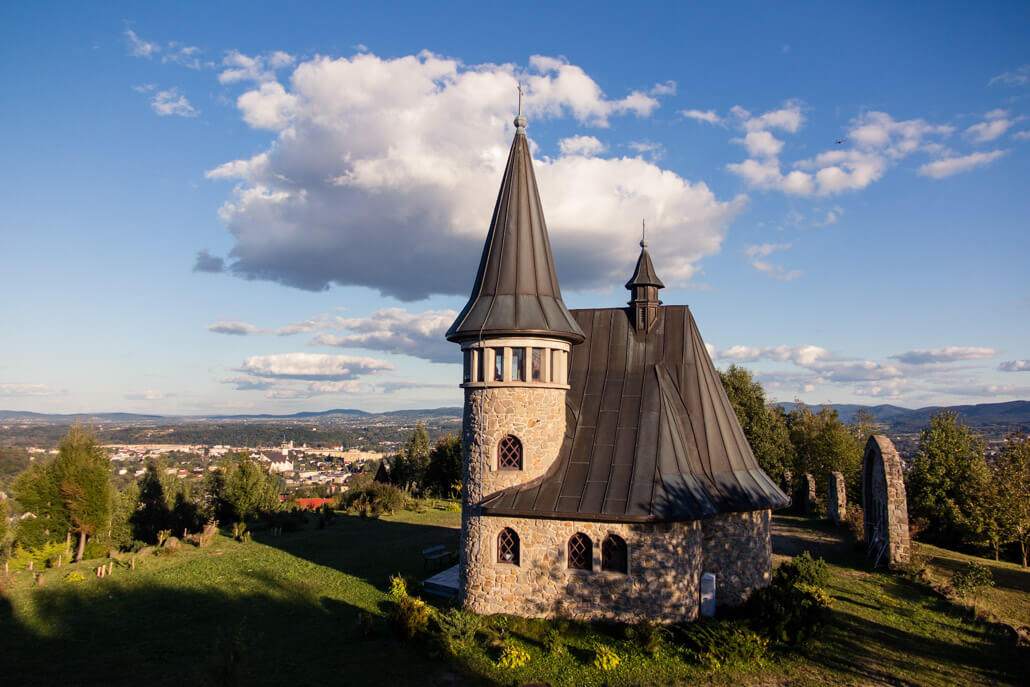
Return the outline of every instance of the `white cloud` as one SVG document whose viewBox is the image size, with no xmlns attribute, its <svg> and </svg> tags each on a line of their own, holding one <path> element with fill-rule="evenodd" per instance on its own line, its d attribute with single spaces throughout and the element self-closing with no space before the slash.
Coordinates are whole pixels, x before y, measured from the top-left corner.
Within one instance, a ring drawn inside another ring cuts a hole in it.
<svg viewBox="0 0 1030 687">
<path fill-rule="evenodd" d="M 1009 372 L 1030 371 L 1030 360 L 1013 360 L 1011 361 L 1004 361 L 999 366 L 999 370 Z"/>
<path fill-rule="evenodd" d="M 654 85 L 648 92 L 649 94 L 654 96 L 675 95 L 677 91 L 677 86 L 676 82 L 672 80 L 669 80 L 664 83 Z"/>
<path fill-rule="evenodd" d="M 721 124 L 722 120 L 714 110 L 703 111 L 695 109 L 691 109 L 689 110 L 680 110 L 678 113 L 685 117 L 710 124 L 717 125 Z"/>
<path fill-rule="evenodd" d="M 149 58 L 154 54 L 161 50 L 160 45 L 140 39 L 134 31 L 130 29 L 126 29 L 124 33 L 128 40 L 129 44 L 129 56 Z"/>
<path fill-rule="evenodd" d="M 245 359 L 238 371 L 255 377 L 269 379 L 286 379 L 312 381 L 341 381 L 358 378 L 363 375 L 393 370 L 394 366 L 383 360 L 367 357 L 304 353 L 291 353 L 260 356 L 251 356 Z"/>
<path fill-rule="evenodd" d="M 335 327 L 355 332 L 344 335 L 319 334 L 311 339 L 310 344 L 343 347 L 356 347 L 415 356 L 435 362 L 456 363 L 460 357 L 457 347 L 445 340 L 444 335 L 457 316 L 458 312 L 451 310 L 427 311 L 414 314 L 402 308 L 386 308 L 363 318 L 336 318 Z"/>
<path fill-rule="evenodd" d="M 776 279 L 788 281 L 798 278 L 803 274 L 800 270 L 787 271 L 784 267 L 758 259 L 769 256 L 772 252 L 789 249 L 791 244 L 773 244 L 767 243 L 765 244 L 748 246 L 743 253 L 748 257 L 752 259 L 751 264 L 758 271 Z"/>
<path fill-rule="evenodd" d="M 25 383 L 0 383 L 0 396 L 11 397 L 48 396 L 60 394 L 64 392 L 43 384 Z"/>
<path fill-rule="evenodd" d="M 198 70 L 202 67 L 199 57 L 202 51 L 199 47 L 185 45 L 181 43 L 173 41 L 168 44 L 167 51 L 162 57 L 162 63 L 176 63 L 191 69 Z"/>
<path fill-rule="evenodd" d="M 788 361 L 804 367 L 812 366 L 819 361 L 829 359 L 833 357 L 827 349 L 809 344 L 792 346 L 784 345 L 765 347 L 754 347 L 739 345 L 734 346 L 719 352 L 719 358 L 740 362 L 750 362 L 762 360 Z"/>
<path fill-rule="evenodd" d="M 634 141 L 627 144 L 636 154 L 644 156 L 652 162 L 662 159 L 665 154 L 665 147 L 660 143 L 645 141 Z"/>
<path fill-rule="evenodd" d="M 206 330 L 211 332 L 239 336 L 246 336 L 256 334 L 262 331 L 255 326 L 248 323 L 237 321 L 220 321 L 205 327 Z"/>
<path fill-rule="evenodd" d="M 1008 85 L 1019 86 L 1030 84 L 1030 64 L 1026 64 L 1012 71 L 1003 73 L 992 78 L 988 85 L 992 85 L 996 83 L 1000 83 Z"/>
<path fill-rule="evenodd" d="M 1018 140 L 1030 140 L 1030 131 L 1021 131 L 1015 132 L 1011 137 Z"/>
<path fill-rule="evenodd" d="M 889 357 L 904 363 L 919 365 L 969 360 L 987 359 L 993 357 L 999 352 L 995 349 L 983 347 L 968 347 L 950 346 L 936 349 L 918 349 L 895 355 Z"/>
<path fill-rule="evenodd" d="M 788 100 L 781 109 L 769 111 L 759 116 L 754 116 L 747 110 L 738 105 L 731 108 L 731 114 L 736 117 L 740 125 L 747 131 L 764 131 L 770 129 L 777 128 L 790 133 L 796 133 L 801 127 L 805 120 L 802 110 L 803 106 L 802 102 L 798 100 Z"/>
<path fill-rule="evenodd" d="M 760 157 L 773 157 L 778 156 L 783 147 L 784 143 L 776 138 L 767 131 L 749 131 L 743 139 L 738 138 L 732 139 L 733 142 L 742 144 L 746 146 L 749 155 Z"/>
<path fill-rule="evenodd" d="M 151 83 L 147 83 L 131 87 L 134 91 L 141 94 L 145 94 L 152 91 L 156 89 L 156 84 Z"/>
<path fill-rule="evenodd" d="M 933 162 L 927 163 L 919 167 L 918 174 L 939 179 L 987 165 L 1006 154 L 1009 151 L 1001 150 L 995 150 L 990 152 L 977 152 L 965 156 L 944 158 Z"/>
<path fill-rule="evenodd" d="M 189 102 L 185 96 L 180 93 L 177 88 L 174 87 L 157 93 L 151 102 L 151 107 L 154 112 L 161 116 L 175 115 L 185 117 L 194 117 L 199 113 Z"/>
<path fill-rule="evenodd" d="M 251 126 L 279 130 L 276 141 L 260 156 L 226 163 L 208 172 L 208 177 L 241 179 L 219 214 L 236 240 L 229 269 L 236 274 L 318 291 L 332 284 L 367 286 L 408 301 L 434 293 L 467 294 L 479 257 L 513 131 L 509 116 L 515 84 L 521 79 L 527 92 L 522 109 L 531 122 L 568 116 L 585 125 L 606 126 L 611 116 L 628 113 L 646 117 L 658 101 L 639 92 L 611 101 L 581 69 L 560 59 L 534 56 L 527 71 L 510 64 L 465 66 L 456 61 L 424 53 L 389 60 L 365 53 L 346 58 L 318 57 L 298 64 L 287 87 L 272 81 L 242 94 L 237 105 Z M 611 159 L 564 154 L 534 162 L 550 235 L 564 288 L 602 288 L 624 281 L 640 217 L 648 217 L 653 240 L 664 248 L 657 265 L 666 283 L 682 283 L 694 274 L 698 260 L 719 251 L 730 221 L 745 207 L 746 197 L 721 202 L 703 182 L 692 182 L 637 156 Z"/>
<path fill-rule="evenodd" d="M 219 83 L 227 84 L 247 81 L 261 83 L 275 80 L 275 70 L 292 65 L 295 61 L 294 57 L 279 50 L 268 55 L 248 56 L 236 50 L 227 51 L 221 65 L 226 68 L 218 74 Z"/>
<path fill-rule="evenodd" d="M 140 392 L 131 392 L 125 394 L 125 398 L 131 400 L 144 400 L 148 401 L 163 400 L 176 396 L 176 393 L 167 392 L 163 392 L 151 390 Z"/>
<path fill-rule="evenodd" d="M 965 135 L 975 142 L 980 143 L 992 141 L 1002 136 L 1016 122 L 1021 121 L 1024 117 L 1011 118 L 1006 110 L 996 109 L 986 114 L 984 121 L 966 128 Z"/>
<path fill-rule="evenodd" d="M 830 225 L 837 222 L 844 213 L 844 209 L 839 206 L 834 206 L 834 207 L 826 211 L 825 217 L 820 221 L 814 221 L 812 226 L 821 227 Z"/>
<path fill-rule="evenodd" d="M 559 148 L 562 155 L 574 155 L 589 156 L 596 155 L 604 151 L 607 146 L 594 136 L 577 135 L 559 140 Z"/>
</svg>

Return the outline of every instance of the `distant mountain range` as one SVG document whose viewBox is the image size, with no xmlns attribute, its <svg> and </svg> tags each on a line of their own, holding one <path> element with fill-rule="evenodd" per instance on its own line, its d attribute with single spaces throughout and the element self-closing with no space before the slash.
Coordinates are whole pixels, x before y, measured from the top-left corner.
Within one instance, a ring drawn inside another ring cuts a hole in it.
<svg viewBox="0 0 1030 687">
<path fill-rule="evenodd" d="M 72 424 L 78 421 L 89 424 L 150 425 L 168 425 L 190 423 L 285 423 L 344 424 L 385 422 L 406 424 L 422 420 L 460 419 L 462 415 L 462 407 L 443 407 L 432 409 L 412 409 L 373 413 L 357 409 L 331 409 L 323 411 L 307 411 L 284 415 L 260 414 L 170 416 L 123 413 L 119 412 L 83 414 L 50 414 L 21 411 L 0 411 L 0 422 L 27 424 Z M 955 411 L 968 424 L 973 427 L 1014 428 L 1022 426 L 1030 430 L 1030 401 L 1011 401 L 1013 402 L 950 406 L 931 406 L 913 409 L 887 404 L 869 406 L 854 404 L 829 404 L 837 410 L 843 422 L 851 422 L 860 409 L 867 409 L 890 431 L 896 433 L 916 432 L 928 424 L 931 415 L 943 409 Z M 777 404 L 789 410 L 795 404 L 786 402 Z"/>
<path fill-rule="evenodd" d="M 1030 401 L 1021 401 L 950 406 L 931 406 L 915 409 L 911 409 L 888 404 L 869 406 L 853 404 L 828 404 L 837 410 L 842 421 L 850 423 L 860 409 L 866 409 L 874 415 L 877 421 L 887 426 L 889 430 L 895 433 L 916 432 L 927 425 L 931 416 L 938 411 L 946 409 L 956 412 L 971 427 L 1015 427 L 1022 426 L 1030 430 Z M 788 410 L 794 407 L 794 403 L 785 402 L 776 404 Z"/>
</svg>

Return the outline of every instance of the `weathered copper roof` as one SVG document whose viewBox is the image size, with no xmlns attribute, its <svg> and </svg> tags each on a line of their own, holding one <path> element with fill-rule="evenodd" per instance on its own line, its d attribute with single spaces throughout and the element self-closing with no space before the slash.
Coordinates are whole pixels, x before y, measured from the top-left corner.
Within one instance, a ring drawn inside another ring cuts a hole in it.
<svg viewBox="0 0 1030 687">
<path fill-rule="evenodd" d="M 483 503 L 483 512 L 490 515 L 639 522 L 696 519 L 720 513 L 784 507 L 789 501 L 757 464 L 687 306 L 662 306 L 655 326 L 645 333 L 634 330 L 630 309 L 572 310 L 573 315 L 585 334 L 586 342 L 573 349 L 567 398 L 567 431 L 557 460 L 543 477 L 491 494 Z"/>
<path fill-rule="evenodd" d="M 636 265 L 634 273 L 630 280 L 625 285 L 626 289 L 631 289 L 635 286 L 654 286 L 658 288 L 666 287 L 658 277 L 650 256 L 647 250 L 647 242 L 642 240 L 641 243 L 641 252 Z"/>
<path fill-rule="evenodd" d="M 456 341 L 501 335 L 526 334 L 560 338 L 576 343 L 583 340 L 583 334 L 562 300 L 525 130 L 525 119 L 520 117 L 516 119 L 517 130 L 511 149 L 471 297 L 446 334 L 447 340 Z"/>
</svg>

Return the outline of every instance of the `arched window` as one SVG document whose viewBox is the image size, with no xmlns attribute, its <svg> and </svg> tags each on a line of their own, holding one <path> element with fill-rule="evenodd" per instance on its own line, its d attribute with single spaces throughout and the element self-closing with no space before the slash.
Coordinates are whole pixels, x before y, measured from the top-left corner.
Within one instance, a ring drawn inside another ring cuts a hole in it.
<svg viewBox="0 0 1030 687">
<path fill-rule="evenodd" d="M 602 570 L 626 574 L 628 571 L 628 549 L 625 540 L 617 535 L 609 534 L 602 543 Z"/>
<path fill-rule="evenodd" d="M 498 563 L 520 565 L 520 541 L 516 532 L 510 528 L 504 528 L 499 532 L 497 543 L 497 559 Z"/>
<path fill-rule="evenodd" d="M 498 448 L 498 470 L 523 470 L 523 452 L 522 445 L 519 439 L 512 435 L 506 435 L 500 442 Z"/>
<path fill-rule="evenodd" d="M 576 533 L 570 539 L 568 543 L 568 569 L 584 570 L 588 571 L 592 570 L 592 543 L 589 537 L 582 533 Z"/>
</svg>

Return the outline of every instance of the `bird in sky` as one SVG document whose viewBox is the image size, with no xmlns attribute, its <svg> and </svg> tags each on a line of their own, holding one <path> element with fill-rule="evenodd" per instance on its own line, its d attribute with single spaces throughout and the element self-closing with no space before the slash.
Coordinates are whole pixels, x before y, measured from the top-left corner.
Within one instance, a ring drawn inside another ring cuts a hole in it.
<svg viewBox="0 0 1030 687">
<path fill-rule="evenodd" d="M 847 139 L 844 138 L 836 140 L 836 144 L 838 145 L 842 145 Z"/>
</svg>

